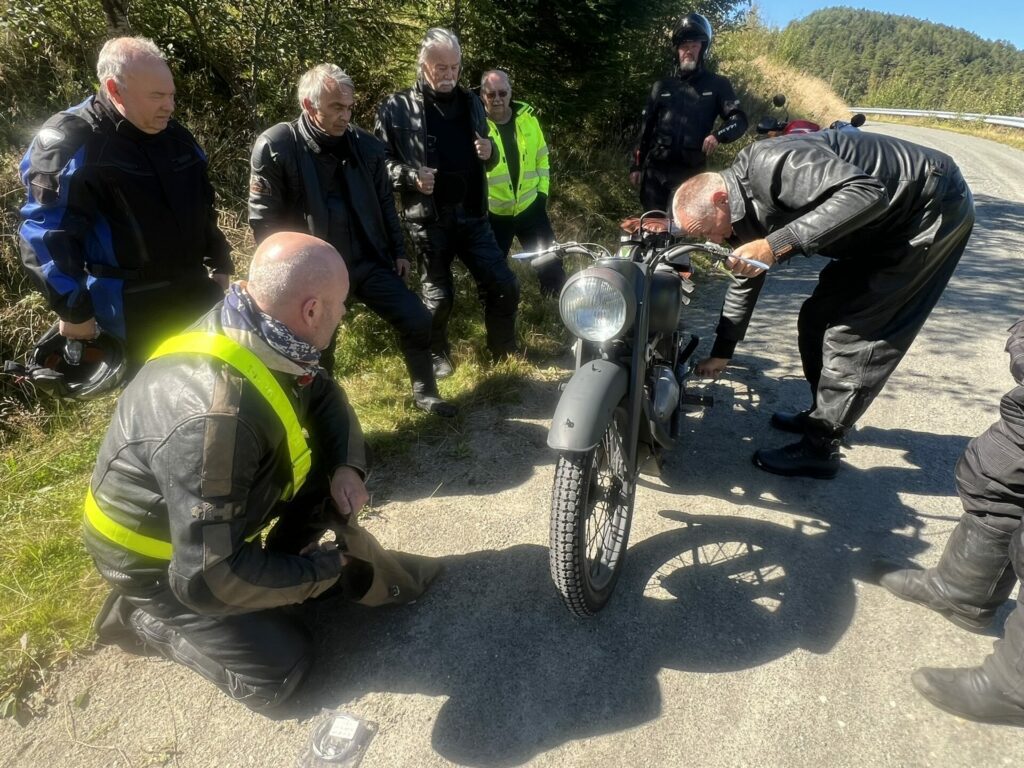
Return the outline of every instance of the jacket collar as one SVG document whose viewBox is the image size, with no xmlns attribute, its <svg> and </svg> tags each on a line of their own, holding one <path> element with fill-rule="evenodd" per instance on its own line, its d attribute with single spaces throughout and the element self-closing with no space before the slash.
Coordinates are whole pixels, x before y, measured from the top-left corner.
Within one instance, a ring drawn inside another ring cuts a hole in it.
<svg viewBox="0 0 1024 768">
<path fill-rule="evenodd" d="M 309 150 L 315 154 L 319 154 L 331 151 L 322 145 L 315 134 L 315 130 L 311 125 L 304 113 L 295 120 L 298 133 Z M 350 124 L 344 135 L 338 138 L 341 140 L 348 143 L 351 148 L 353 133 L 355 129 L 353 125 Z"/>
<path fill-rule="evenodd" d="M 166 134 L 173 123 L 173 119 L 164 130 L 156 134 L 150 134 L 142 131 L 120 113 L 104 91 L 99 91 L 93 99 L 94 112 L 99 120 L 108 121 L 112 124 L 116 133 L 121 136 L 136 142 L 150 141 Z"/>
<path fill-rule="evenodd" d="M 250 331 L 231 328 L 222 328 L 221 333 L 253 352 L 269 369 L 298 377 L 304 376 L 308 371 L 293 361 L 285 357 L 272 348 L 258 335 Z"/>
<path fill-rule="evenodd" d="M 746 203 L 742 188 L 737 178 L 734 168 L 728 168 L 721 171 L 720 173 L 725 183 L 729 202 L 731 223 L 735 223 L 746 217 Z"/>
</svg>

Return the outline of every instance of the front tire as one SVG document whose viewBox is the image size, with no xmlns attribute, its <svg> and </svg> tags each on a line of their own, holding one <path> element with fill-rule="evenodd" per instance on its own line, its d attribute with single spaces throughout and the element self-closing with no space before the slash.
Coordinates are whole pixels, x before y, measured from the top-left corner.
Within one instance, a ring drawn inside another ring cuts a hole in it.
<svg viewBox="0 0 1024 768">
<path fill-rule="evenodd" d="M 598 445 L 585 453 L 561 451 L 556 465 L 552 502 L 549 563 L 552 578 L 567 608 L 577 616 L 588 617 L 601 610 L 610 598 L 621 571 L 627 545 L 635 492 L 635 483 L 628 470 L 626 443 L 627 421 L 622 407 L 616 409 Z"/>
</svg>

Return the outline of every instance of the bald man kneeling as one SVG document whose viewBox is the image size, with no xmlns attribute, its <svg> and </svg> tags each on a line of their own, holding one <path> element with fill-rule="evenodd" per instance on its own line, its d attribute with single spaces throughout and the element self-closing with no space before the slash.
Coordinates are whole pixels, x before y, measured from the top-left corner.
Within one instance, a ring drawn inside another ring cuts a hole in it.
<svg viewBox="0 0 1024 768">
<path fill-rule="evenodd" d="M 113 588 L 96 623 L 100 640 L 134 648 L 140 643 L 193 669 L 253 709 L 268 709 L 287 699 L 308 671 L 312 660 L 310 633 L 293 614 L 280 609 L 316 597 L 338 583 L 348 560 L 336 546 L 319 543 L 325 529 L 344 523 L 367 502 L 365 451 L 360 426 L 340 387 L 316 365 L 344 313 L 349 281 L 344 262 L 330 244 L 305 234 L 281 233 L 265 240 L 254 255 L 247 283 L 232 283 L 225 299 L 182 335 L 166 340 L 124 392 L 100 450 L 86 504 L 85 542 L 100 572 Z M 265 539 L 260 532 L 277 518 Z"/>
</svg>

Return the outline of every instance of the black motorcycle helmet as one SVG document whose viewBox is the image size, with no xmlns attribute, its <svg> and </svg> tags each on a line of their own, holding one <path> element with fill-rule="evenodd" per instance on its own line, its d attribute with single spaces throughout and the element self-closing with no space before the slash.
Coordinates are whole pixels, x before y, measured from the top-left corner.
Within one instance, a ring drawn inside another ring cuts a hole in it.
<svg viewBox="0 0 1024 768">
<path fill-rule="evenodd" d="M 708 52 L 713 38 L 713 31 L 709 22 L 703 15 L 696 13 L 690 13 L 680 19 L 675 28 L 672 35 L 672 41 L 673 47 L 677 48 L 681 43 L 695 41 L 702 42 L 701 50 L 698 59 L 699 66 L 703 67 Z"/>
<path fill-rule="evenodd" d="M 69 340 L 59 334 L 59 323 L 55 323 L 37 342 L 25 366 L 9 363 L 5 367 L 5 372 L 25 378 L 35 386 L 58 397 L 81 400 L 95 399 L 116 389 L 125 379 L 127 367 L 124 345 L 118 338 L 102 332 L 93 340 Z"/>
</svg>

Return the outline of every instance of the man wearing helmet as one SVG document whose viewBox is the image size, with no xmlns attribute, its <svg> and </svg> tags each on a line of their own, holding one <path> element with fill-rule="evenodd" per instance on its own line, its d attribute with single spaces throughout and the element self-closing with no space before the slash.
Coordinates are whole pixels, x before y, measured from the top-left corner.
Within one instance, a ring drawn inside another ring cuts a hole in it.
<svg viewBox="0 0 1024 768">
<path fill-rule="evenodd" d="M 667 210 L 674 190 L 680 183 L 705 169 L 707 158 L 722 143 L 729 143 L 741 137 L 747 129 L 747 118 L 727 78 L 706 71 L 706 59 L 713 35 L 710 23 L 701 14 L 691 13 L 681 19 L 672 36 L 677 58 L 676 72 L 673 76 L 657 81 L 652 88 L 643 114 L 641 131 L 630 172 L 630 183 L 635 187 L 639 186 L 641 202 L 645 210 Z M 718 130 L 713 130 L 717 116 L 725 122 Z"/>
</svg>

